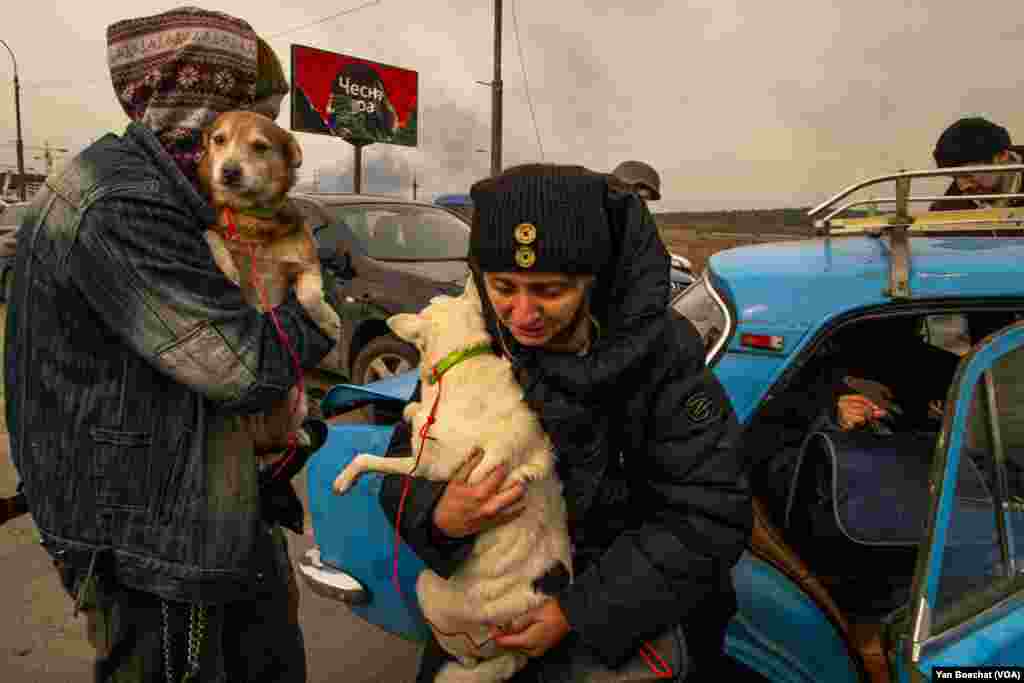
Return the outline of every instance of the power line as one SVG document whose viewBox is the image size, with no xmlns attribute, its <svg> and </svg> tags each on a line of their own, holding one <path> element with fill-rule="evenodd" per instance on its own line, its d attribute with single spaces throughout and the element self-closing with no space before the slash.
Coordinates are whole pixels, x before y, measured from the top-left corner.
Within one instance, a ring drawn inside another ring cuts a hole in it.
<svg viewBox="0 0 1024 683">
<path fill-rule="evenodd" d="M 530 91 L 520 38 L 516 10 L 516 4 L 513 0 L 510 4 L 511 6 L 514 32 L 525 86 L 525 92 L 534 128 L 542 162 L 545 157 Z"/>
<path fill-rule="evenodd" d="M 380 4 L 383 0 L 372 0 L 362 4 L 290 29 L 267 36 L 260 36 L 268 41 L 311 27 L 372 6 Z M 22 87 L 35 90 L 58 87 L 80 86 L 94 86 L 101 83 L 109 83 L 109 78 L 106 77 L 87 81 L 64 80 L 42 81 L 22 83 Z"/>
<path fill-rule="evenodd" d="M 307 28 L 317 25 L 360 10 L 372 6 L 380 4 L 381 0 L 371 0 L 371 1 L 342 11 L 337 13 L 300 26 L 289 29 L 276 34 L 265 36 L 265 40 L 270 40 Z"/>
</svg>

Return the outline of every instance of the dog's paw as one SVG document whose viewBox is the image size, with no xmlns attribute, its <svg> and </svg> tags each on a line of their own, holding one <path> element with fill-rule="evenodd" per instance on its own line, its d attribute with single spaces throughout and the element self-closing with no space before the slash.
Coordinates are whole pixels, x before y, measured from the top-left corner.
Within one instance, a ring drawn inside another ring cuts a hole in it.
<svg viewBox="0 0 1024 683">
<path fill-rule="evenodd" d="M 343 495 L 348 492 L 357 481 L 362 472 L 354 463 L 350 463 L 335 479 L 332 488 L 333 492 L 337 495 Z"/>
<path fill-rule="evenodd" d="M 295 433 L 295 442 L 297 447 L 302 448 L 309 448 L 312 444 L 312 439 L 308 432 L 304 429 L 298 429 Z"/>
<path fill-rule="evenodd" d="M 509 476 L 512 481 L 520 481 L 526 483 L 543 479 L 552 475 L 554 468 L 550 465 L 542 463 L 527 463 L 512 471 Z"/>
<path fill-rule="evenodd" d="M 409 402 L 403 410 L 403 420 L 408 423 L 411 423 L 416 415 L 418 414 L 422 407 L 421 402 Z"/>
</svg>

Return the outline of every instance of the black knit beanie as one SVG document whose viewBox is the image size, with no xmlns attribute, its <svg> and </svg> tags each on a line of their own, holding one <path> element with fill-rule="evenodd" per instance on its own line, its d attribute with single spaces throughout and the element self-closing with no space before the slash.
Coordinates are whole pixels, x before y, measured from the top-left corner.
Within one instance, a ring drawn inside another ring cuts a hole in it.
<svg viewBox="0 0 1024 683">
<path fill-rule="evenodd" d="M 471 189 L 474 211 L 469 253 L 470 259 L 482 272 L 545 272 L 571 274 L 598 274 L 609 261 L 612 250 L 611 237 L 605 205 L 608 189 L 606 176 L 581 167 L 544 164 L 530 164 L 511 168 L 499 175 L 476 182 Z"/>
<path fill-rule="evenodd" d="M 933 153 L 934 159 L 939 167 L 951 167 L 978 164 L 988 164 L 998 154 L 1011 146 L 1011 139 L 1007 129 L 980 117 L 971 117 L 958 120 L 946 129 L 939 138 Z"/>
</svg>

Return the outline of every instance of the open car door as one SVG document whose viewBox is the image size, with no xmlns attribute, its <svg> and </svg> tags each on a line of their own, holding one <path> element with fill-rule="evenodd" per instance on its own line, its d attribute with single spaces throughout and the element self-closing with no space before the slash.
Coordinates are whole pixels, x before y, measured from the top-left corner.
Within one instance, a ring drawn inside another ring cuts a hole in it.
<svg viewBox="0 0 1024 683">
<path fill-rule="evenodd" d="M 425 565 L 405 543 L 396 537 L 394 528 L 377 500 L 384 477 L 378 473 L 367 473 L 342 497 L 331 492 L 334 478 L 358 453 L 385 454 L 395 426 L 360 424 L 330 425 L 326 444 L 311 458 L 307 466 L 309 504 L 317 546 L 305 554 L 299 565 L 299 574 L 316 593 L 346 604 L 360 618 L 393 634 L 415 642 L 425 641 L 430 633 L 419 607 L 415 590 L 416 580 Z M 419 378 L 418 371 L 414 370 L 366 385 L 339 384 L 333 387 L 322 400 L 322 412 L 329 417 L 367 406 L 386 407 L 399 413 L 413 394 Z"/>
<path fill-rule="evenodd" d="M 931 482 L 931 506 L 925 545 L 919 555 L 910 607 L 911 621 L 900 646 L 899 662 L 895 662 L 900 681 L 932 681 L 935 667 L 1008 667 L 1024 665 L 1024 441 L 1024 322 L 1008 326 L 979 343 L 963 358 L 947 398 L 942 434 L 937 446 Z M 982 494 L 957 490 L 962 468 L 970 467 L 973 459 L 987 482 Z"/>
</svg>

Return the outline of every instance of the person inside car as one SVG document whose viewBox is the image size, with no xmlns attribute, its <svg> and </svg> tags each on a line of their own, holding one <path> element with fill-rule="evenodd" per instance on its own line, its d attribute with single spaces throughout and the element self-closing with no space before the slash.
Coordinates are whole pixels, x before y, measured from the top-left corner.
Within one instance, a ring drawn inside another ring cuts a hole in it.
<svg viewBox="0 0 1024 683">
<path fill-rule="evenodd" d="M 511 360 L 529 403 L 553 441 L 568 510 L 575 580 L 548 588 L 553 599 L 494 637 L 499 646 L 528 653 L 532 660 L 512 681 L 579 681 L 588 660 L 610 668 L 635 659 L 643 642 L 674 629 L 685 639 L 691 680 L 713 678 L 722 665 L 725 629 L 737 606 L 730 572 L 743 551 L 753 523 L 749 487 L 736 446 L 739 429 L 729 398 L 703 361 L 703 343 L 691 323 L 666 307 L 668 256 L 649 211 L 635 193 L 616 190 L 608 176 L 575 166 L 525 165 L 476 183 L 472 189 L 474 212 L 469 256 L 496 351 Z M 523 485 L 503 487 L 504 471 L 496 469 L 473 487 L 460 477 L 443 484 L 414 478 L 398 523 L 403 477 L 387 476 L 380 495 L 381 505 L 410 547 L 436 572 L 446 578 L 471 549 L 476 532 L 516 515 Z M 432 639 L 421 657 L 418 683 L 432 682 L 448 657 Z M 409 450 L 409 426 L 399 425 L 391 450 Z"/>
<path fill-rule="evenodd" d="M 846 432 L 867 428 L 881 433 L 938 431 L 943 403 L 960 359 L 956 354 L 926 342 L 920 332 L 922 321 L 921 316 L 903 316 L 857 322 L 835 333 L 808 363 L 787 389 L 767 403 L 746 428 L 743 439 L 745 458 L 751 463 L 754 492 L 765 504 L 773 521 L 780 523 L 792 481 L 793 467 L 805 439 L 810 432 L 833 429 Z"/>
<path fill-rule="evenodd" d="M 941 416 L 943 403 L 959 362 L 957 354 L 928 343 L 921 334 L 923 316 L 902 316 L 868 321 L 840 330 L 834 339 L 841 352 L 833 367 L 841 368 L 841 374 L 836 377 L 835 425 L 842 431 L 871 427 L 882 421 L 887 428 L 897 431 L 937 431 L 937 421 Z"/>
<path fill-rule="evenodd" d="M 942 132 L 934 148 L 933 156 L 938 167 L 943 168 L 974 165 L 1022 164 L 1021 149 L 1012 145 L 1010 135 L 1007 129 L 982 117 L 960 118 Z M 976 199 L 971 195 L 1009 194 L 1022 192 L 1022 173 L 984 173 L 956 176 L 945 193 L 946 197 L 962 197 L 962 199 L 936 201 L 930 206 L 931 211 L 960 210 L 1014 206 L 1024 206 L 1024 198 L 996 199 Z"/>
<path fill-rule="evenodd" d="M 276 55 L 245 21 L 222 13 L 185 6 L 156 15 L 122 20 L 107 27 L 108 55 L 115 94 L 131 122 L 122 135 L 105 135 L 47 180 L 20 232 L 6 329 L 5 372 L 10 449 L 34 523 L 95 648 L 94 681 L 306 681 L 305 647 L 298 619 L 298 592 L 281 525 L 301 529 L 303 514 L 290 477 L 326 437 L 326 425 L 304 424 L 316 441 L 266 478 L 242 414 L 290 424 L 306 410 L 285 400 L 299 380 L 302 368 L 315 367 L 334 345 L 292 294 L 270 315 L 247 304 L 240 289 L 220 271 L 202 234 L 217 218 L 195 182 L 203 129 L 224 111 L 247 108 L 275 118 L 288 85 Z M 270 407 L 279 405 L 287 414 L 267 415 Z M 291 343 L 282 343 L 278 323 Z"/>
</svg>

